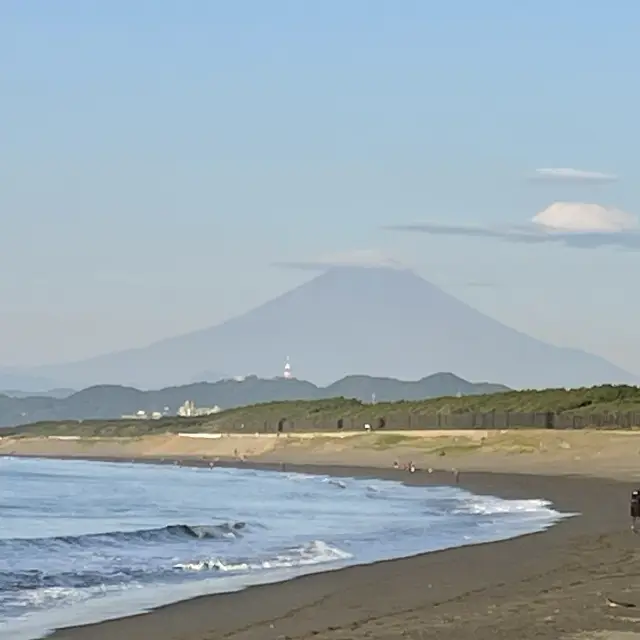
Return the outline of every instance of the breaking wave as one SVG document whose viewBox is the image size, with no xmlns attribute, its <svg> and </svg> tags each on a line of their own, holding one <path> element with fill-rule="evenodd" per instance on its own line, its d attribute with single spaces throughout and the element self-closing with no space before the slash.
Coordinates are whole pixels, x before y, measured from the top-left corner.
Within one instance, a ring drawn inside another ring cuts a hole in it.
<svg viewBox="0 0 640 640">
<path fill-rule="evenodd" d="M 231 573 L 268 570 L 299 567 L 336 562 L 350 559 L 352 555 L 320 540 L 316 540 L 297 548 L 292 548 L 270 558 L 241 560 L 217 558 L 205 559 L 168 565 L 162 571 L 123 566 L 113 566 L 110 571 L 94 570 L 48 572 L 37 569 L 14 572 L 0 571 L 0 603 L 12 599 L 16 592 L 42 592 L 51 590 L 105 588 L 133 583 L 141 583 L 162 576 L 169 578 L 171 573 L 211 571 Z"/>
<path fill-rule="evenodd" d="M 143 579 L 147 573 L 146 571 L 124 567 L 116 568 L 109 573 L 102 571 L 86 571 L 50 573 L 37 569 L 15 572 L 0 572 L 0 603 L 3 599 L 4 592 L 31 591 L 45 589 L 79 589 L 117 585 Z"/>
<path fill-rule="evenodd" d="M 294 548 L 273 558 L 259 561 L 248 561 L 238 562 L 226 561 L 218 558 L 206 559 L 188 563 L 180 563 L 173 566 L 177 569 L 188 571 L 205 571 L 240 572 L 298 567 L 327 563 L 350 559 L 352 555 L 320 540 L 316 540 L 298 548 Z"/>
<path fill-rule="evenodd" d="M 0 539 L 0 547 L 10 545 L 18 545 L 22 547 L 32 546 L 37 547 L 63 546 L 82 547 L 96 544 L 105 545 L 120 545 L 126 543 L 148 543 L 169 542 L 173 539 L 239 539 L 250 526 L 245 522 L 227 522 L 222 524 L 204 525 L 195 525 L 179 524 L 162 527 L 129 531 L 117 531 L 85 534 L 76 536 L 60 536 L 40 538 L 20 538 Z"/>
<path fill-rule="evenodd" d="M 551 503 L 547 500 L 539 499 L 513 500 L 505 500 L 489 496 L 485 496 L 480 499 L 476 496 L 472 495 L 459 500 L 457 507 L 450 512 L 454 514 L 487 515 L 497 515 L 501 514 L 510 515 L 514 515 L 531 514 L 538 515 L 546 512 L 550 515 L 554 514 Z"/>
<path fill-rule="evenodd" d="M 0 640 L 24 640 L 16 631 L 29 616 L 44 630 L 74 621 L 95 622 L 106 611 L 127 615 L 179 599 L 212 592 L 236 590 L 254 584 L 324 570 L 391 559 L 467 544 L 486 542 L 543 530 L 564 517 L 545 500 L 503 500 L 449 487 L 409 487 L 398 482 L 226 469 L 213 474 L 180 470 L 178 483 L 174 467 L 21 460 L 0 465 L 0 508 L 3 522 L 0 532 Z M 131 491 L 132 484 L 144 487 L 144 491 Z"/>
</svg>

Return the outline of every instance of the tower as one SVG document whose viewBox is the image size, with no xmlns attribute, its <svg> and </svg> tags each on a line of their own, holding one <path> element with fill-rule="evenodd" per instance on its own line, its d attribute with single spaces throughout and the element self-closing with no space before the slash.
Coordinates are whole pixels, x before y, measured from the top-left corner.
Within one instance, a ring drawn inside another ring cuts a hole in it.
<svg viewBox="0 0 640 640">
<path fill-rule="evenodd" d="M 292 379 L 293 377 L 291 369 L 290 360 L 288 356 L 287 356 L 285 364 L 284 369 L 283 377 L 286 379 Z"/>
</svg>

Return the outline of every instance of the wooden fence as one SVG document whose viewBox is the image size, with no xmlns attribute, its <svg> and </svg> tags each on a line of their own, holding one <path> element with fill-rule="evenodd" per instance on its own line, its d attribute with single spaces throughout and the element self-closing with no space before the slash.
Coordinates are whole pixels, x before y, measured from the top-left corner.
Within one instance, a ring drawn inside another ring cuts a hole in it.
<svg viewBox="0 0 640 640">
<path fill-rule="evenodd" d="M 582 415 L 558 414 L 551 412 L 540 412 L 520 413 L 512 412 L 415 414 L 408 412 L 395 412 L 389 415 L 379 415 L 374 417 L 356 418 L 347 417 L 330 421 L 317 419 L 289 419 L 285 416 L 277 420 L 257 421 L 232 423 L 226 422 L 222 431 L 229 432 L 250 432 L 265 433 L 308 432 L 363 431 L 367 423 L 372 430 L 421 430 L 454 429 L 459 430 L 523 428 L 546 429 L 618 428 L 623 429 L 640 428 L 640 413 L 580 414 Z"/>
</svg>

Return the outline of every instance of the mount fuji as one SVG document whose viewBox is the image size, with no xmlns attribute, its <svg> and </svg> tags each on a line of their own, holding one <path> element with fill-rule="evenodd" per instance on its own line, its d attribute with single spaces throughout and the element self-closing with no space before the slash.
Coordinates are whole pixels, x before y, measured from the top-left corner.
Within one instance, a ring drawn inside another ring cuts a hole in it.
<svg viewBox="0 0 640 640">
<path fill-rule="evenodd" d="M 281 374 L 285 356 L 290 356 L 295 377 L 323 384 L 352 373 L 415 380 L 433 372 L 450 371 L 468 380 L 500 382 L 514 388 L 569 387 L 608 383 L 638 383 L 638 378 L 600 357 L 576 349 L 553 346 L 507 326 L 467 305 L 409 270 L 384 267 L 342 267 L 329 269 L 310 281 L 254 309 L 213 327 L 166 339 L 144 347 L 103 355 L 77 362 L 39 367 L 26 372 L 55 381 L 56 386 L 80 388 L 96 384 L 124 384 L 148 389 L 188 383 L 204 371 L 270 377 Z"/>
</svg>

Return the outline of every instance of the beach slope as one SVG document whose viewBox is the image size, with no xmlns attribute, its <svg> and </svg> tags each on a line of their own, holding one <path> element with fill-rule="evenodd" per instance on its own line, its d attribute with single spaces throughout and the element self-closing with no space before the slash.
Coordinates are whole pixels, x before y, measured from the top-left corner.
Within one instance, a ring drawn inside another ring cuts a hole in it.
<svg viewBox="0 0 640 640">
<path fill-rule="evenodd" d="M 594 638 L 630 640 L 640 633 L 640 538 L 629 531 L 628 494 L 640 477 L 637 467 L 639 443 L 638 434 L 597 432 L 537 433 L 486 432 L 469 437 L 459 434 L 433 434 L 429 437 L 401 434 L 368 435 L 339 439 L 279 439 L 276 443 L 263 438 L 230 438 L 224 443 L 172 436 L 163 440 L 109 443 L 0 441 L 0 453 L 154 460 L 182 458 L 184 463 L 206 464 L 209 458 L 243 457 L 250 464 L 278 467 L 284 462 L 288 470 L 400 479 L 417 484 L 449 484 L 456 481 L 452 469 L 461 469 L 459 485 L 474 492 L 513 498 L 547 498 L 561 511 L 581 514 L 543 532 L 497 543 L 478 545 L 303 577 L 284 583 L 255 587 L 236 593 L 201 597 L 128 618 L 55 632 L 54 640 L 105 640 L 118 637 L 164 640 L 272 640 L 289 638 L 299 640 L 387 640 L 403 638 L 451 640 Z M 392 468 L 394 460 L 414 461 L 421 469 L 414 474 Z"/>
</svg>

